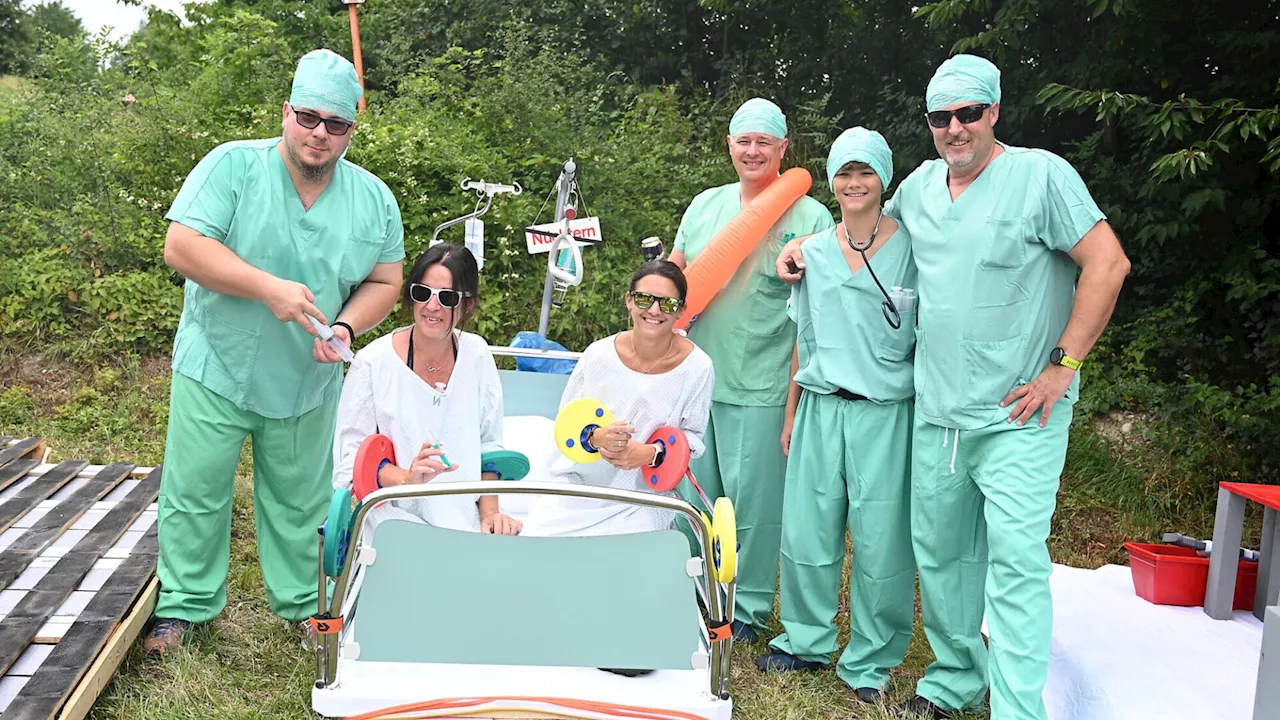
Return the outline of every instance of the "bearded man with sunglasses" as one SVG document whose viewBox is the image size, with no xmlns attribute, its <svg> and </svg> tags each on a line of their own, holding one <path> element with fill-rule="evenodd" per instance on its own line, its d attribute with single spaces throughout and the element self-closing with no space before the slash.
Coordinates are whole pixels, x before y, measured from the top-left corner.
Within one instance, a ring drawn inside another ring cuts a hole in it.
<svg viewBox="0 0 1280 720">
<path fill-rule="evenodd" d="M 175 340 L 169 421 L 159 502 L 158 621 L 144 644 L 149 655 L 175 649 L 190 623 L 211 621 L 225 607 L 235 470 L 246 438 L 252 436 L 258 552 L 271 611 L 291 622 L 304 621 L 316 608 L 317 527 L 322 523 L 331 492 L 333 430 L 342 380 L 341 358 L 319 335 L 314 323 L 331 327 L 335 336 L 349 346 L 359 332 L 375 327 L 394 307 L 402 281 L 403 228 L 397 202 L 383 181 L 342 158 L 350 143 L 362 89 L 352 63 L 329 50 L 316 50 L 299 59 L 289 100 L 282 105 L 282 137 L 225 143 L 205 156 L 186 179 L 165 219 L 170 221 L 164 256 L 167 264 L 187 278 L 183 312 Z"/>
<path fill-rule="evenodd" d="M 992 720 L 1044 720 L 1042 693 L 1046 681 L 1052 628 L 1051 562 L 1046 543 L 1065 457 L 1081 362 L 1105 328 L 1130 265 L 1116 237 L 1077 172 L 1063 158 L 1043 150 L 1011 146 L 994 140 L 1001 100 L 998 69 L 986 59 L 959 54 L 940 65 L 928 86 L 926 119 L 941 159 L 926 161 L 902 183 L 885 210 L 909 231 L 919 275 L 919 305 L 915 375 L 916 407 L 912 449 L 911 521 L 926 633 L 936 657 L 917 686 L 917 695 L 896 709 L 905 717 L 944 718 L 981 703 L 990 682 Z M 785 250 L 777 266 L 784 280 L 795 281 L 804 270 L 798 245 Z M 989 628 L 989 651 L 980 633 L 985 610 Z M 802 269 L 790 273 L 788 260 Z"/>
</svg>

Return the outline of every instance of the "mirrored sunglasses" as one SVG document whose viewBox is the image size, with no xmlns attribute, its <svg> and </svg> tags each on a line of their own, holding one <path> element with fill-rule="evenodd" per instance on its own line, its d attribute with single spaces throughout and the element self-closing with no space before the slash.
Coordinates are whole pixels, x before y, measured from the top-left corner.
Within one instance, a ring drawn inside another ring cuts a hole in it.
<svg viewBox="0 0 1280 720">
<path fill-rule="evenodd" d="M 657 300 L 660 310 L 666 314 L 671 315 L 675 314 L 680 308 L 682 303 L 679 299 L 671 297 L 659 297 L 648 293 L 637 291 L 632 291 L 630 295 L 635 305 L 641 309 L 649 309 Z"/>
</svg>

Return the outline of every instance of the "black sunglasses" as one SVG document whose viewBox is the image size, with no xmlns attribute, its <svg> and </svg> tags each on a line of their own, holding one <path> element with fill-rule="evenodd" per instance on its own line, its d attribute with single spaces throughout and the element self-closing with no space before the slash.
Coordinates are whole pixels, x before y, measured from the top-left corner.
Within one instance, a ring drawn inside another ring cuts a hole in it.
<svg viewBox="0 0 1280 720">
<path fill-rule="evenodd" d="M 941 129 L 949 126 L 953 115 L 963 124 L 970 124 L 979 120 L 991 105 L 986 103 L 963 107 L 953 111 L 947 110 L 938 110 L 925 113 L 928 122 L 932 127 Z"/>
<path fill-rule="evenodd" d="M 291 105 L 289 105 L 299 125 L 307 129 L 314 129 L 323 121 L 328 134 L 336 136 L 343 136 L 351 129 L 352 123 L 336 118 L 323 118 L 316 114 L 304 110 L 300 110 Z"/>
<path fill-rule="evenodd" d="M 647 309 L 651 307 L 655 301 L 658 302 L 659 309 L 666 314 L 671 315 L 675 314 L 681 307 L 682 301 L 677 298 L 669 297 L 660 297 L 647 293 L 639 291 L 631 291 L 630 296 L 637 307 L 641 309 Z"/>
<path fill-rule="evenodd" d="M 437 297 L 440 305 L 446 308 L 456 308 L 464 297 L 470 297 L 471 293 L 466 293 L 451 289 L 440 289 L 417 283 L 412 283 L 409 287 L 409 296 L 415 303 L 424 304 L 429 302 L 433 294 Z"/>
</svg>

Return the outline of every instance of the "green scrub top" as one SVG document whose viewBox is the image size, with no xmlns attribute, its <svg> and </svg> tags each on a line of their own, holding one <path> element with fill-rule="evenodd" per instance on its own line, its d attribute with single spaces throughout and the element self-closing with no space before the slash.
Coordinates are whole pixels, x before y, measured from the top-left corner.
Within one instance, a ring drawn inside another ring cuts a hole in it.
<svg viewBox="0 0 1280 720">
<path fill-rule="evenodd" d="M 841 389 L 862 395 L 877 403 L 895 403 L 913 397 L 913 363 L 916 311 L 899 309 L 901 327 L 895 330 L 886 320 L 881 306 L 885 298 L 865 267 L 853 273 L 841 249 L 842 242 L 834 228 L 805 241 L 803 247 L 806 269 L 803 281 L 793 287 L 788 312 L 797 326 L 799 365 L 794 381 L 807 390 L 826 395 Z M 890 292 L 894 286 L 916 289 L 917 278 L 909 235 L 900 227 L 868 260 L 881 284 Z"/>
<path fill-rule="evenodd" d="M 355 288 L 365 280 L 376 263 L 398 262 L 404 258 L 403 227 L 395 197 L 381 180 L 347 160 L 338 160 L 330 183 L 309 210 L 304 209 L 274 139 L 229 142 L 206 154 L 186 179 L 166 217 L 225 244 L 244 261 L 275 276 L 305 284 L 315 296 L 315 304 L 332 323 Z M 279 322 L 263 302 L 214 292 L 190 280 L 185 283 L 184 304 L 173 352 L 173 370 L 193 379 L 243 410 L 278 419 L 299 416 L 320 405 L 341 387 L 342 364 L 317 363 L 312 357 L 313 337 L 294 322 Z"/>
<path fill-rule="evenodd" d="M 910 232 L 919 278 L 920 309 L 915 368 L 916 412 L 927 423 L 969 431 L 1004 421 L 998 404 L 1011 390 L 1034 379 L 1048 364 L 1049 355 L 1060 339 L 1072 311 L 1077 265 L 1066 253 L 1104 217 L 1077 172 L 1063 159 L 1047 151 L 1007 146 L 953 203 L 947 184 L 948 167 L 942 159 L 927 161 L 905 179 L 885 209 Z M 1078 374 L 1066 394 L 1070 401 L 1079 398 Z"/>
<path fill-rule="evenodd" d="M 765 407 L 786 405 L 792 355 L 795 339 L 795 324 L 788 316 L 786 307 L 791 289 L 777 276 L 775 262 L 786 242 L 833 227 L 832 215 L 826 207 L 807 195 L 798 199 L 770 230 L 689 330 L 688 337 L 712 358 L 716 375 L 713 401 L 735 405 Z M 673 246 L 691 262 L 741 210 L 740 182 L 706 190 L 693 199 L 683 217 Z"/>
</svg>

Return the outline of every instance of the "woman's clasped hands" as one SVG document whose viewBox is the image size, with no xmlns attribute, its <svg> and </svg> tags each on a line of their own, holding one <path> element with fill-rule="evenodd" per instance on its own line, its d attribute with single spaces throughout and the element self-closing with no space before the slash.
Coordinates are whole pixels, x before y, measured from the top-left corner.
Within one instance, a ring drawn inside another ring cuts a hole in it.
<svg viewBox="0 0 1280 720">
<path fill-rule="evenodd" d="M 602 458 L 619 469 L 627 470 L 635 469 L 649 464 L 654 456 L 654 447 L 633 440 L 635 428 L 622 421 L 617 421 L 606 427 L 598 428 L 592 432 L 591 443 L 599 452 Z"/>
</svg>

